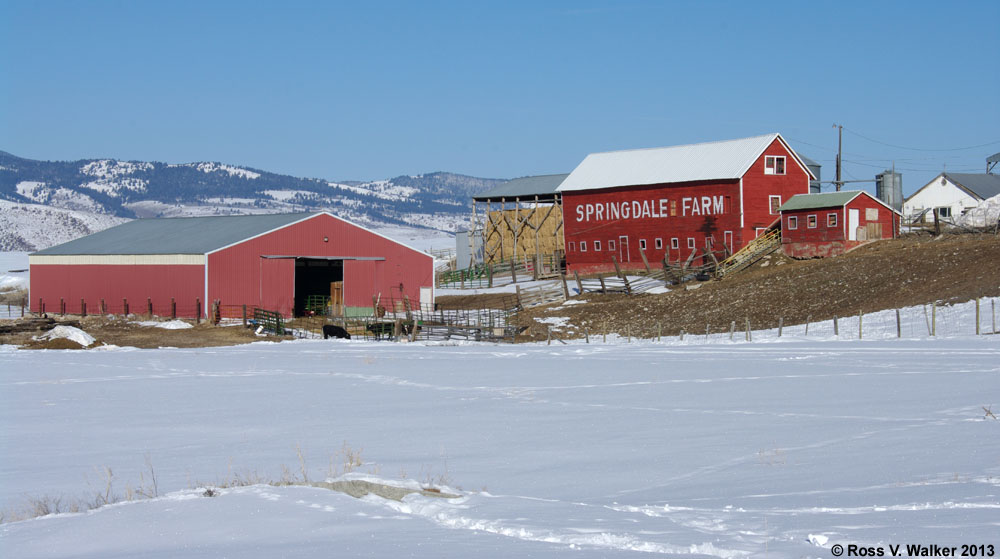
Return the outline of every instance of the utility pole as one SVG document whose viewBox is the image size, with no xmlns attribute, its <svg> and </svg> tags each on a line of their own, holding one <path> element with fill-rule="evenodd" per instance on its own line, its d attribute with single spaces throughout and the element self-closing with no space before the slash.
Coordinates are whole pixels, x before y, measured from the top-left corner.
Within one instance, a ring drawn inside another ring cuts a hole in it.
<svg viewBox="0 0 1000 559">
<path fill-rule="evenodd" d="M 833 126 L 838 129 L 838 149 L 836 163 L 836 179 L 834 182 L 837 191 L 840 192 L 843 184 L 842 177 L 842 132 L 843 126 L 835 124 Z"/>
</svg>

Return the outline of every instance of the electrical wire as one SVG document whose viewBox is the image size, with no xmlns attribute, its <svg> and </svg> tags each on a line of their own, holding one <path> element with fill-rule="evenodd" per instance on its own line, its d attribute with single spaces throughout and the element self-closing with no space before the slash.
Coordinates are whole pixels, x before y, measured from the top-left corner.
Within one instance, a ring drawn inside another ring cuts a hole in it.
<svg viewBox="0 0 1000 559">
<path fill-rule="evenodd" d="M 845 127 L 843 129 L 854 135 L 869 141 L 875 143 L 895 148 L 913 151 L 932 152 L 941 152 L 960 151 L 980 148 L 992 145 L 1000 144 L 1000 140 L 985 143 L 977 145 L 957 148 L 931 149 L 907 147 L 892 144 L 871 138 Z"/>
</svg>

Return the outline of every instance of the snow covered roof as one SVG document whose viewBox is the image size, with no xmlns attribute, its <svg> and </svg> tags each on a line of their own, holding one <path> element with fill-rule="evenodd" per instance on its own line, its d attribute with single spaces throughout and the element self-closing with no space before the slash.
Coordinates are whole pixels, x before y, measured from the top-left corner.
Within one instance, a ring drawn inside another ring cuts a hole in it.
<svg viewBox="0 0 1000 559">
<path fill-rule="evenodd" d="M 570 175 L 567 174 L 553 174 L 549 175 L 530 176 L 513 179 L 499 185 L 492 189 L 474 196 L 476 201 L 497 201 L 501 199 L 512 200 L 516 198 L 532 198 L 537 195 L 541 199 L 552 199 L 561 183 Z"/>
<path fill-rule="evenodd" d="M 310 213 L 294 213 L 290 214 L 273 214 L 176 218 L 137 219 L 103 231 L 33 253 L 33 255 L 108 255 L 125 254 L 134 255 L 157 254 L 203 254 L 318 214 Z"/>
<path fill-rule="evenodd" d="M 560 185 L 558 192 L 609 188 L 624 186 L 741 178 L 772 142 L 778 139 L 812 178 L 812 174 L 798 156 L 779 134 L 773 133 L 749 138 L 667 147 L 595 153 L 588 155 Z"/>
</svg>

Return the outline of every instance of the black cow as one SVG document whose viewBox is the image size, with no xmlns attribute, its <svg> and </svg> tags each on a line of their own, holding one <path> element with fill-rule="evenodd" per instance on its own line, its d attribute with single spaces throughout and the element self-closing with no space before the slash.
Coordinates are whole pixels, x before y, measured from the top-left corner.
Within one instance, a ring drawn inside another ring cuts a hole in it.
<svg viewBox="0 0 1000 559">
<path fill-rule="evenodd" d="M 351 339 L 350 334 L 342 327 L 330 324 L 328 324 L 323 326 L 323 331 L 324 339 L 327 339 L 331 337 L 335 338 L 346 339 Z"/>
<path fill-rule="evenodd" d="M 383 336 L 388 338 L 394 335 L 394 323 L 376 322 L 368 325 L 366 328 L 377 340 L 381 339 Z"/>
</svg>

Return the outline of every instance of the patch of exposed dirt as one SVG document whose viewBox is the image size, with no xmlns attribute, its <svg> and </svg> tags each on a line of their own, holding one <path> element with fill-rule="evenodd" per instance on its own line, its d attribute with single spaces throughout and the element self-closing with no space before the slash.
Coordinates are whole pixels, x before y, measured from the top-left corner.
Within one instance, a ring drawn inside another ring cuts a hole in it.
<svg viewBox="0 0 1000 559">
<path fill-rule="evenodd" d="M 444 310 L 467 310 L 490 309 L 506 309 L 516 307 L 517 301 L 515 293 L 488 293 L 490 294 L 470 295 L 456 295 L 440 296 L 435 298 L 436 309 Z"/>
<path fill-rule="evenodd" d="M 547 327 L 534 319 L 549 317 L 568 317 L 572 327 L 561 329 L 563 336 L 581 336 L 585 328 L 591 335 L 614 332 L 625 335 L 627 327 L 633 336 L 654 337 L 661 324 L 663 335 L 677 335 L 681 329 L 693 333 L 728 331 L 732 320 L 741 328 L 749 318 L 753 329 L 776 328 L 781 317 L 786 325 L 803 323 L 808 319 L 815 321 L 939 301 L 945 304 L 963 302 L 979 297 L 1000 296 L 1000 237 L 990 235 L 956 234 L 937 237 L 922 234 L 868 244 L 840 257 L 798 261 L 776 252 L 748 269 L 719 281 L 697 282 L 671 287 L 672 291 L 666 294 L 637 296 L 589 294 L 582 297 L 588 304 L 561 307 L 557 304 L 523 311 L 516 316 L 517 324 L 528 328 L 518 340 L 545 340 Z"/>
<path fill-rule="evenodd" d="M 140 325 L 135 322 L 117 317 L 113 318 L 90 316 L 64 320 L 57 318 L 53 325 L 64 323 L 71 323 L 94 337 L 98 341 L 94 345 L 112 345 L 142 348 L 176 347 L 180 348 L 226 346 L 243 344 L 259 341 L 291 339 L 290 337 L 258 336 L 251 329 L 238 326 L 213 326 L 203 322 L 191 328 L 173 330 Z M 18 345 L 26 349 L 80 349 L 80 345 L 65 339 L 45 340 L 33 340 L 41 331 L 0 334 L 0 344 L 9 344 Z M 18 321 L 4 321 L 14 323 Z"/>
</svg>

